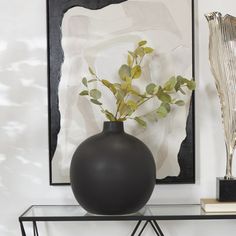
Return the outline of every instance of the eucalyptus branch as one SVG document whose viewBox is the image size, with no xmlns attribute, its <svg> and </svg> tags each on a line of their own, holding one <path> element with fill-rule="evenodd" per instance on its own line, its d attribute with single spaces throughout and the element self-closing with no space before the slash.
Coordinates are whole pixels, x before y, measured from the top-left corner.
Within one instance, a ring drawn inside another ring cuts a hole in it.
<svg viewBox="0 0 236 236">
<path fill-rule="evenodd" d="M 115 83 L 103 79 L 98 76 L 90 66 L 89 68 L 89 72 L 94 79 L 88 80 L 83 77 L 82 82 L 86 89 L 80 92 L 80 96 L 87 96 L 93 104 L 98 105 L 102 113 L 104 113 L 107 119 L 111 121 L 123 121 L 129 119 L 134 120 L 145 128 L 146 122 L 144 119 L 151 115 L 156 119 L 165 118 L 171 109 L 171 105 L 176 105 L 180 106 L 184 105 L 184 101 L 182 100 L 173 99 L 171 95 L 180 92 L 185 95 L 183 88 L 187 88 L 189 90 L 195 90 L 195 83 L 193 80 L 189 80 L 181 76 L 174 76 L 167 80 L 165 84 L 161 86 L 153 83 L 147 85 L 144 92 L 136 91 L 133 85 L 133 81 L 141 78 L 143 70 L 141 66 L 144 60 L 144 58 L 153 52 L 153 48 L 147 47 L 147 41 L 143 40 L 138 43 L 138 45 L 134 51 L 128 51 L 127 63 L 120 66 L 118 72 L 121 82 Z M 98 82 L 98 85 L 104 86 L 111 91 L 116 101 L 116 110 L 114 114 L 106 109 L 104 107 L 101 101 L 102 94 L 97 87 L 90 89 L 89 83 L 90 85 L 94 82 Z M 143 105 L 150 100 L 156 98 L 160 103 L 159 107 L 143 115 L 134 117 L 135 112 Z"/>
</svg>

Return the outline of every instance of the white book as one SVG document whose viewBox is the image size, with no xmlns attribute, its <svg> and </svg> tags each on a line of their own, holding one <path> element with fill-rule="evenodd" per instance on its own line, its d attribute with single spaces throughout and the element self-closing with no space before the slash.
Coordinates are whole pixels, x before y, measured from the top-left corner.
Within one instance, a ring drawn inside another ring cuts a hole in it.
<svg viewBox="0 0 236 236">
<path fill-rule="evenodd" d="M 218 200 L 214 199 L 201 199 L 200 202 L 202 209 L 207 212 L 236 212 L 236 202 L 219 202 Z"/>
</svg>

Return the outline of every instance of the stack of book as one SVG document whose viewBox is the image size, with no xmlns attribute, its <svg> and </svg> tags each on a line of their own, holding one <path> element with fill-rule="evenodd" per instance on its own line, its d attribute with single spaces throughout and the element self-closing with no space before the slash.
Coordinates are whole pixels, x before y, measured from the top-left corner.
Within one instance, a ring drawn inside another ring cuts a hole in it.
<svg viewBox="0 0 236 236">
<path fill-rule="evenodd" d="M 200 202 L 202 209 L 206 212 L 236 212 L 236 202 L 221 202 L 215 199 L 201 199 Z"/>
</svg>

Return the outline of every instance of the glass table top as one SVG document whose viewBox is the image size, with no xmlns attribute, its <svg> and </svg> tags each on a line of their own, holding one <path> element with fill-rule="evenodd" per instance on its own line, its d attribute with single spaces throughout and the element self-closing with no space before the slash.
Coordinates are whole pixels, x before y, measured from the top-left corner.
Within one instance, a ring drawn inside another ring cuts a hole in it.
<svg viewBox="0 0 236 236">
<path fill-rule="evenodd" d="M 180 204 L 176 205 L 172 204 L 164 205 L 147 205 L 142 209 L 134 214 L 124 215 L 97 215 L 89 213 L 80 206 L 78 205 L 33 205 L 20 216 L 20 220 L 25 221 L 86 221 L 95 220 L 93 221 L 108 220 L 114 221 L 121 220 L 173 220 L 178 220 L 211 219 L 236 219 L 236 212 L 224 213 L 220 212 L 216 213 L 207 213 L 202 209 L 200 205 Z"/>
</svg>

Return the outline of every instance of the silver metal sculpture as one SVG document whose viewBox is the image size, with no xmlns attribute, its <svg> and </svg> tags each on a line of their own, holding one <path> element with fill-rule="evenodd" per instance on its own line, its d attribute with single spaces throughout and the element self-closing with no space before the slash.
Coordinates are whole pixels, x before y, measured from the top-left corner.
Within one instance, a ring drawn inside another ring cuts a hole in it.
<svg viewBox="0 0 236 236">
<path fill-rule="evenodd" d="M 226 153 L 227 154 L 226 171 L 225 179 L 233 179 L 232 170 L 232 162 L 235 149 L 236 145 L 236 17 L 229 15 L 225 15 L 223 18 L 220 12 L 213 12 L 205 15 L 207 19 L 209 26 L 210 35 L 209 42 L 209 58 L 213 75 L 215 79 L 216 86 L 220 100 L 225 137 Z"/>
</svg>

